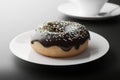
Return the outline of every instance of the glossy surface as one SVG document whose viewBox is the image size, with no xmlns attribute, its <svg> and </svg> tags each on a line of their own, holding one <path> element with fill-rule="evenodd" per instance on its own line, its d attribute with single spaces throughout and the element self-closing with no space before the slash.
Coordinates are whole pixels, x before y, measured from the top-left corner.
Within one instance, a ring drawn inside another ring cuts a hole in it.
<svg viewBox="0 0 120 80">
<path fill-rule="evenodd" d="M 91 39 L 89 42 L 89 44 L 87 50 L 78 56 L 69 58 L 51 58 L 43 56 L 38 54 L 32 50 L 30 42 L 30 38 L 31 34 L 33 34 L 34 31 L 29 31 L 24 33 L 23 33 L 17 36 L 11 41 L 10 45 L 10 49 L 14 55 L 26 61 L 33 63 L 41 64 L 45 65 L 58 66 L 64 66 L 73 65 L 85 63 L 95 60 L 101 57 L 107 53 L 109 49 L 109 44 L 107 40 L 103 37 L 100 35 L 90 31 Z"/>
<path fill-rule="evenodd" d="M 62 21 L 52 21 L 54 22 L 49 22 L 42 26 L 36 29 L 31 36 L 31 41 L 30 39 L 31 44 L 34 44 L 34 42 L 38 42 L 44 46 L 44 47 L 48 48 L 52 46 L 58 46 L 60 48 L 65 51 L 70 51 L 74 46 L 76 50 L 77 49 L 85 42 L 85 41 L 90 39 L 90 36 L 88 31 L 84 25 L 74 22 Z"/>
<path fill-rule="evenodd" d="M 65 2 L 67 2 L 67 0 L 17 0 L 0 0 L 0 38 L 1 36 L 0 43 L 0 80 L 50 80 L 82 80 L 80 79 L 87 80 L 120 80 L 120 43 L 119 45 L 120 37 L 119 38 L 120 30 L 120 16 L 118 16 L 109 20 L 99 21 L 90 21 L 77 19 L 68 17 L 63 15 L 57 11 L 57 6 L 64 3 Z M 66 67 L 59 67 L 47 66 L 39 65 L 27 62 L 20 59 L 13 55 L 11 51 L 9 49 L 9 44 L 12 39 L 19 34 L 27 31 L 35 29 L 39 24 L 51 20 L 67 20 L 81 22 L 79 23 L 85 24 L 89 30 L 93 31 L 103 36 L 109 41 L 110 45 L 110 49 L 106 55 L 99 59 L 88 63 L 86 64 L 79 65 Z M 120 0 L 109 0 L 112 2 L 118 4 L 120 4 Z"/>
</svg>

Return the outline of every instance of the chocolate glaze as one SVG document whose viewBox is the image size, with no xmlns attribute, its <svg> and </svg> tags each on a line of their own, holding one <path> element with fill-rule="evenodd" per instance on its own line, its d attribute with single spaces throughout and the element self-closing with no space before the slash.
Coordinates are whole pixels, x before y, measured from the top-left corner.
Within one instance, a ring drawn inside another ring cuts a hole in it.
<svg viewBox="0 0 120 80">
<path fill-rule="evenodd" d="M 64 30 L 65 30 L 66 33 L 63 34 L 62 32 L 60 33 L 53 34 L 52 32 L 44 32 L 44 29 L 43 32 L 40 32 L 40 37 L 43 37 L 41 38 L 38 40 L 39 39 L 33 40 L 32 39 L 31 44 L 35 44 L 33 43 L 37 41 L 38 42 L 39 42 L 45 47 L 57 46 L 61 48 L 62 50 L 67 51 L 71 50 L 72 47 L 75 47 L 75 49 L 78 49 L 80 46 L 81 45 L 87 40 L 91 38 L 90 37 L 89 33 L 86 29 L 86 28 L 81 25 L 77 26 L 69 24 L 70 25 L 65 26 Z M 73 30 L 68 30 L 72 28 L 73 28 Z M 74 24 L 76 24 L 75 22 Z"/>
</svg>

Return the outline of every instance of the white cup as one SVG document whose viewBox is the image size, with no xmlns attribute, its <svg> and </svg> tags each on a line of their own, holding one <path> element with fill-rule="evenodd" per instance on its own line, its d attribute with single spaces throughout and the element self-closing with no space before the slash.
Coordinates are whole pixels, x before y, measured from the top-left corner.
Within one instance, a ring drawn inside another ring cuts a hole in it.
<svg viewBox="0 0 120 80">
<path fill-rule="evenodd" d="M 76 6 L 80 15 L 85 16 L 96 16 L 100 11 L 103 6 L 108 0 L 68 0 L 70 1 Z"/>
</svg>

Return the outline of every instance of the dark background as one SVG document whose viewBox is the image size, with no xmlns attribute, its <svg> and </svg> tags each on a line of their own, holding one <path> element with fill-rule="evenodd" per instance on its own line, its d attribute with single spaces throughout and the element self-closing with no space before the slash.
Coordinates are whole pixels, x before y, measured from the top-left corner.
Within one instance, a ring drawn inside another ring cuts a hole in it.
<svg viewBox="0 0 120 80">
<path fill-rule="evenodd" d="M 96 21 L 82 20 L 68 17 L 63 15 L 57 11 L 57 6 L 61 4 L 62 3 L 67 2 L 67 0 L 0 0 L 0 50 L 0 80 L 27 80 L 33 80 L 31 79 L 38 80 L 81 80 L 79 79 L 87 80 L 106 80 L 120 80 L 120 40 L 119 36 L 120 32 L 120 16 L 107 20 Z M 17 35 L 23 32 L 34 29 L 37 26 L 41 23 L 46 21 L 50 21 L 52 20 L 67 20 L 79 22 L 86 25 L 88 29 L 95 32 L 100 34 L 106 38 L 109 41 L 110 45 L 110 49 L 107 54 L 103 57 L 95 61 L 80 65 L 72 66 L 57 67 L 53 66 L 47 66 L 30 63 L 22 60 L 18 58 L 11 53 L 9 49 L 9 42 Z M 115 3 L 120 5 L 120 0 L 110 0 L 109 2 Z"/>
</svg>

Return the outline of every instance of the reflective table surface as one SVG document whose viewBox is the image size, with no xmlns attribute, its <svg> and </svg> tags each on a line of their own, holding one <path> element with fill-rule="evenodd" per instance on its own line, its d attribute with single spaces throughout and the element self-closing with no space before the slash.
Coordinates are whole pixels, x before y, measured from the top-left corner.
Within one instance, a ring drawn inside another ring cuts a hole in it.
<svg viewBox="0 0 120 80">
<path fill-rule="evenodd" d="M 31 79 L 40 80 L 81 80 L 79 79 L 88 80 L 94 80 L 92 79 L 99 80 L 104 80 L 102 79 L 111 80 L 120 80 L 120 36 L 119 38 L 120 30 L 120 16 L 107 20 L 101 20 L 96 21 L 84 20 L 77 19 L 66 16 L 57 11 L 57 6 L 65 2 L 69 2 L 66 0 L 0 0 L 0 50 L 0 80 L 33 80 Z M 55 20 L 64 20 L 75 21 L 86 25 L 88 29 L 97 33 L 98 33 L 103 36 L 109 41 L 110 45 L 110 49 L 106 55 L 99 59 L 85 64 L 83 64 L 72 66 L 64 66 L 60 67 L 40 65 L 27 62 L 20 59 L 13 55 L 11 51 L 9 49 L 9 44 L 12 39 L 19 34 L 33 29 L 35 28 L 41 23 L 48 21 L 53 21 Z M 120 4 L 120 1 L 116 0 L 110 0 L 110 2 L 118 4 Z"/>
</svg>

